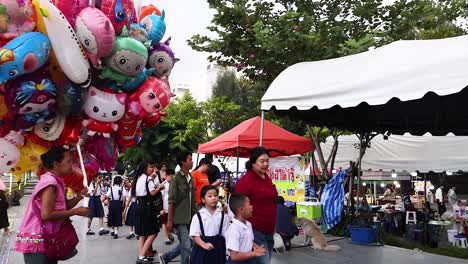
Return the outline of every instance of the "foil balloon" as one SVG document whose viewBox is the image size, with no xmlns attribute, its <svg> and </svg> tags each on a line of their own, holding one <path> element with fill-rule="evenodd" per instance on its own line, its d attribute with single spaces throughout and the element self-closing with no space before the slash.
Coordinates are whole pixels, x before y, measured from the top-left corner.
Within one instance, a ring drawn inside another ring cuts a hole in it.
<svg viewBox="0 0 468 264">
<path fill-rule="evenodd" d="M 24 143 L 23 138 L 20 134 L 14 131 L 10 131 L 10 133 L 4 137 L 0 139 L 0 175 L 7 172 L 17 164 L 20 159 L 20 152 L 17 146 L 18 144 L 22 145 Z"/>
<path fill-rule="evenodd" d="M 87 115 L 87 119 L 83 120 L 83 124 L 88 131 L 87 134 L 92 137 L 96 134 L 101 134 L 105 137 L 109 137 L 113 132 L 117 131 L 118 126 L 117 123 L 123 116 L 125 112 L 126 93 L 113 93 L 102 91 L 92 86 L 88 90 L 84 106 L 84 111 Z"/>
<path fill-rule="evenodd" d="M 109 18 L 114 28 L 117 35 L 120 35 L 124 26 L 129 26 L 131 19 L 131 17 L 134 13 L 134 6 L 132 0 L 102 0 L 100 7 L 101 11 Z"/>
<path fill-rule="evenodd" d="M 148 57 L 148 51 L 145 45 L 139 41 L 125 35 L 126 29 L 124 34 L 117 38 L 111 55 L 105 59 L 105 66 L 101 74 L 101 78 L 113 80 L 119 85 L 123 85 L 129 81 L 134 81 L 134 78 L 140 75 L 144 70 Z"/>
<path fill-rule="evenodd" d="M 82 10 L 89 6 L 89 1 L 87 0 L 55 0 L 54 3 L 57 8 L 61 11 L 70 24 L 70 25 L 74 27 L 77 18 Z"/>
<path fill-rule="evenodd" d="M 26 140 L 25 146 L 20 147 L 20 159 L 16 165 L 9 171 L 19 179 L 22 173 L 25 173 L 31 170 L 35 170 L 41 163 L 40 156 L 48 151 L 48 148 L 34 143 L 30 140 Z"/>
<path fill-rule="evenodd" d="M 155 68 L 153 75 L 159 78 L 168 78 L 170 75 L 175 63 L 180 60 L 175 57 L 174 53 L 170 47 L 171 38 L 168 38 L 164 43 L 160 43 L 153 48 L 150 53 L 150 58 L 149 56 L 148 64 L 149 68 Z"/>
<path fill-rule="evenodd" d="M 165 33 L 166 29 L 166 24 L 164 20 L 165 18 L 165 12 L 163 9 L 161 16 L 159 16 L 154 13 L 144 18 L 140 22 L 147 31 L 152 45 L 153 46 L 157 45 L 162 39 Z"/>
<path fill-rule="evenodd" d="M 52 118 L 55 114 L 54 110 L 55 108 L 57 91 L 54 83 L 50 80 L 48 75 L 44 73 L 34 73 L 15 79 L 7 84 L 7 93 L 5 97 L 5 101 L 9 109 L 8 118 L 18 129 L 28 130 L 32 128 L 35 124 L 43 122 L 48 119 Z"/>
<path fill-rule="evenodd" d="M 43 123 L 36 125 L 33 130 L 29 137 L 30 140 L 37 144 L 47 147 L 47 148 L 63 146 L 68 146 L 72 144 L 76 144 L 80 138 L 80 133 L 82 125 L 82 120 L 78 118 L 68 117 L 62 114 L 58 114 L 55 118 L 48 120 Z"/>
<path fill-rule="evenodd" d="M 75 30 L 89 60 L 94 67 L 99 67 L 101 64 L 101 58 L 108 56 L 112 52 L 115 41 L 115 30 L 108 17 L 103 12 L 96 8 L 92 7 L 87 7 L 80 12 L 76 20 Z"/>
<path fill-rule="evenodd" d="M 107 171 L 112 171 L 116 163 L 118 156 L 117 146 L 113 137 L 109 138 L 99 137 L 100 136 L 95 136 L 87 139 L 86 143 L 84 147 L 87 151 L 89 153 L 95 156 L 97 160 L 98 160 L 100 164 L 100 168 Z"/>
<path fill-rule="evenodd" d="M 127 105 L 130 113 L 136 116 L 140 120 L 146 117 L 152 113 L 158 113 L 165 109 L 169 105 L 171 96 L 173 96 L 167 91 L 169 90 L 168 85 L 164 82 L 154 77 L 151 77 L 141 85 L 137 91 L 130 95 L 127 101 Z"/>
<path fill-rule="evenodd" d="M 141 22 L 145 17 L 150 15 L 155 14 L 159 16 L 163 15 L 162 14 L 160 10 L 155 6 L 151 4 L 146 6 L 145 6 L 141 8 L 139 17 L 138 21 L 140 21 Z"/>
<path fill-rule="evenodd" d="M 30 0 L 24 0 L 20 1 L 14 0 L 0 0 L 0 39 L 10 40 L 22 34 L 33 31 L 36 25 L 36 15 L 35 10 Z"/>
<path fill-rule="evenodd" d="M 137 40 L 145 44 L 149 41 L 149 37 L 148 33 L 144 27 L 143 26 L 143 25 L 135 23 L 129 24 L 127 36 L 128 34 L 128 36 Z"/>
<path fill-rule="evenodd" d="M 0 48 L 0 84 L 17 77 L 29 73 L 34 72 L 45 64 L 49 58 L 51 50 L 51 44 L 48 38 L 44 34 L 37 32 L 29 32 L 31 33 L 26 33 L 18 37 L 7 43 L 4 47 Z"/>
<path fill-rule="evenodd" d="M 58 63 L 64 74 L 73 82 L 81 87 L 86 88 L 91 84 L 91 70 L 90 65 L 79 40 L 75 32 L 70 24 L 61 12 L 50 0 L 36 0 L 41 13 L 39 20 L 42 20 L 43 23 L 48 35 Z"/>
</svg>

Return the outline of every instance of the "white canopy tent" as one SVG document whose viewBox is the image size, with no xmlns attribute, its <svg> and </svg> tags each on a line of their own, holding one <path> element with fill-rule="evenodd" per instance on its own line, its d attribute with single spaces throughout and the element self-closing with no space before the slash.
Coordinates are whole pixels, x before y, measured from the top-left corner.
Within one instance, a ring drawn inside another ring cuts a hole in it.
<svg viewBox="0 0 468 264">
<path fill-rule="evenodd" d="M 450 132 L 459 135 L 468 135 L 468 110 L 460 111 L 468 97 L 468 89 L 464 89 L 468 84 L 468 36 L 458 37 L 436 40 L 399 41 L 373 50 L 350 56 L 321 61 L 298 63 L 284 70 L 272 83 L 262 99 L 261 109 L 265 111 L 274 110 L 277 114 L 308 121 L 315 125 L 324 125 L 359 132 L 384 132 L 389 131 L 395 134 L 411 133 L 415 136 L 430 132 L 434 135 L 445 135 Z"/>
<path fill-rule="evenodd" d="M 376 136 L 372 141 L 362 160 L 362 171 L 373 170 L 395 171 L 398 172 L 405 171 L 409 173 L 416 171 L 423 172 L 427 172 L 431 171 L 438 172 L 448 171 L 453 172 L 461 170 L 468 171 L 468 137 L 463 137 L 451 135 L 443 136 L 432 136 L 429 134 L 422 136 L 414 136 L 407 134 L 402 136 L 391 135 L 386 141 L 382 135 Z M 347 168 L 349 165 L 349 161 L 356 161 L 359 156 L 359 149 L 355 146 L 359 146 L 359 140 L 355 135 L 339 136 L 339 143 L 335 163 L 335 169 L 340 167 Z M 334 141 L 330 136 L 321 146 L 325 156 L 331 152 Z"/>
</svg>

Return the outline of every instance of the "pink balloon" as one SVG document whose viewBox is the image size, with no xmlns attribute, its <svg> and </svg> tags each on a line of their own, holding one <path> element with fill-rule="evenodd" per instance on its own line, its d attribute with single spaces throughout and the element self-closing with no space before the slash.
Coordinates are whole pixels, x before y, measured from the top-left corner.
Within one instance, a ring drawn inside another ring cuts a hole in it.
<svg viewBox="0 0 468 264">
<path fill-rule="evenodd" d="M 36 15 L 35 10 L 30 0 L 0 0 L 0 39 L 10 40 L 24 33 L 33 31 L 36 25 Z"/>
<path fill-rule="evenodd" d="M 87 0 L 55 0 L 55 5 L 63 14 L 67 19 L 70 24 L 71 24 L 74 28 L 76 19 L 80 11 L 89 6 L 89 1 Z"/>
</svg>

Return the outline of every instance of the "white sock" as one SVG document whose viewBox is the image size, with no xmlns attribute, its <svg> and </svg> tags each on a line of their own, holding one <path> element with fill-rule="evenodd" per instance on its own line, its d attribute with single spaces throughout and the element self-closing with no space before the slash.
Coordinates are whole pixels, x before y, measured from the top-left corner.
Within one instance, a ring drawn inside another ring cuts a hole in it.
<svg viewBox="0 0 468 264">
<path fill-rule="evenodd" d="M 142 259 L 144 259 L 144 256 L 139 256 L 138 258 L 141 260 Z"/>
<path fill-rule="evenodd" d="M 102 227 L 100 227 L 100 231 L 104 230 L 104 228 Z"/>
<path fill-rule="evenodd" d="M 118 229 L 116 228 L 114 228 L 114 234 L 117 234 Z"/>
</svg>

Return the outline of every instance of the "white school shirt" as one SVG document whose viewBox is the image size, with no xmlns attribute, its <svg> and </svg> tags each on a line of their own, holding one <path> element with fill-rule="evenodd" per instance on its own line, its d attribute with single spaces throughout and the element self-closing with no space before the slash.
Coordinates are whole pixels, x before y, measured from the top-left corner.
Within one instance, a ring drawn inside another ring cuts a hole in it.
<svg viewBox="0 0 468 264">
<path fill-rule="evenodd" d="M 91 196 L 100 196 L 103 192 L 103 188 L 101 184 L 95 184 L 95 182 L 91 182 L 91 183 L 88 189 L 88 194 Z M 93 192 L 95 190 L 96 187 L 96 192 L 94 195 Z"/>
<path fill-rule="evenodd" d="M 234 218 L 227 231 L 226 236 L 226 249 L 229 250 L 236 251 L 241 253 L 250 252 L 253 250 L 254 236 L 252 226 L 248 220 L 245 224 Z"/>
<path fill-rule="evenodd" d="M 107 191 L 106 196 L 107 197 L 112 199 L 110 200 L 118 200 L 122 201 L 124 197 L 123 193 L 121 196 L 119 192 L 123 192 L 123 191 L 121 186 L 114 185 Z M 112 187 L 112 191 L 111 193 L 111 189 Z"/>
<path fill-rule="evenodd" d="M 163 208 L 166 214 L 167 213 L 168 213 L 169 204 L 168 203 L 169 193 L 170 183 L 166 181 L 164 184 L 164 189 L 162 190 L 163 202 Z"/>
<path fill-rule="evenodd" d="M 205 236 L 215 236 L 219 234 L 220 224 L 221 224 L 222 212 L 218 207 L 213 215 L 203 206 L 199 211 L 201 216 L 205 233 Z M 197 215 L 193 215 L 189 233 L 190 237 L 198 236 L 202 235 L 198 217 Z M 229 225 L 229 222 L 226 215 L 224 215 L 223 226 L 221 233 L 222 236 L 226 237 L 226 232 Z"/>
<path fill-rule="evenodd" d="M 136 202 L 136 197 L 132 197 L 131 192 L 133 191 L 130 189 L 127 190 L 125 187 L 123 194 L 126 198 L 126 199 L 131 201 L 132 202 Z"/>
<path fill-rule="evenodd" d="M 142 174 L 138 179 L 136 185 L 136 196 L 138 197 L 147 195 L 146 184 L 146 179 L 148 179 L 148 188 L 150 192 L 154 190 L 157 186 L 151 177 L 146 175 L 147 174 Z"/>
<path fill-rule="evenodd" d="M 436 199 L 437 199 L 441 202 L 443 202 L 443 192 L 441 188 L 438 188 L 436 191 L 435 195 Z"/>
</svg>

